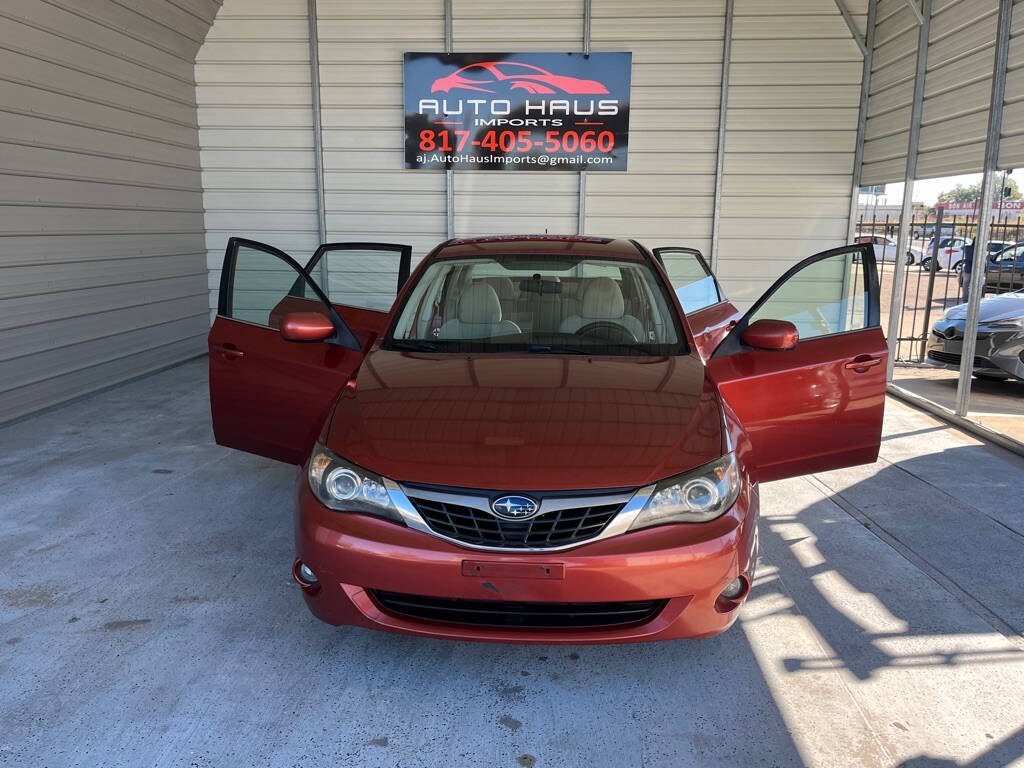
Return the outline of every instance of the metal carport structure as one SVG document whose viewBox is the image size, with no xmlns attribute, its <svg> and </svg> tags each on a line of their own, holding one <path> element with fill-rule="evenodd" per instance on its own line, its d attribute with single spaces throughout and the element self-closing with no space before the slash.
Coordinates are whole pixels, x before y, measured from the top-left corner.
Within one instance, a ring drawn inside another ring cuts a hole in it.
<svg viewBox="0 0 1024 768">
<path fill-rule="evenodd" d="M 708 253 L 728 293 L 742 307 L 801 256 L 848 241 L 859 184 L 910 176 L 982 170 L 987 145 L 999 168 L 1019 164 L 1024 145 L 1010 125 L 1000 155 L 993 153 L 1001 132 L 985 131 L 992 95 L 1005 78 L 1007 115 L 1016 115 L 1019 37 L 1008 37 L 1005 69 L 997 63 L 997 30 L 1009 31 L 1012 5 L 991 0 L 870 0 L 789 0 L 768 5 L 751 0 L 529 2 L 512 8 L 496 0 L 356 4 L 334 0 L 164 0 L 130 4 L 109 0 L 13 0 L 2 11 L 3 80 L 0 254 L 0 323 L 0 423 L 202 353 L 224 243 L 230 234 L 245 233 L 302 254 L 324 239 L 399 240 L 413 244 L 417 257 L 445 236 L 524 231 L 629 234 L 652 246 L 686 243 Z M 632 50 L 634 54 L 631 165 L 622 174 L 534 173 L 411 173 L 400 169 L 401 52 L 411 50 Z"/>
</svg>

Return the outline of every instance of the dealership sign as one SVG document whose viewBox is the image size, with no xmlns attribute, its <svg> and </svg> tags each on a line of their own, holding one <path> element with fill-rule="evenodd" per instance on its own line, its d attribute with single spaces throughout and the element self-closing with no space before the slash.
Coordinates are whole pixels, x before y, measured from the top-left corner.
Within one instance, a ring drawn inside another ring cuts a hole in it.
<svg viewBox="0 0 1024 768">
<path fill-rule="evenodd" d="M 627 163 L 631 53 L 530 53 L 406 53 L 404 57 L 405 167 L 418 169 L 626 171 Z"/>
<path fill-rule="evenodd" d="M 976 212 L 978 207 L 978 201 L 956 201 L 945 203 L 938 203 L 948 212 Z M 999 201 L 993 201 L 991 206 L 993 210 L 1019 211 L 1024 209 L 1024 201 L 1020 200 L 1004 200 L 1000 203 Z"/>
</svg>

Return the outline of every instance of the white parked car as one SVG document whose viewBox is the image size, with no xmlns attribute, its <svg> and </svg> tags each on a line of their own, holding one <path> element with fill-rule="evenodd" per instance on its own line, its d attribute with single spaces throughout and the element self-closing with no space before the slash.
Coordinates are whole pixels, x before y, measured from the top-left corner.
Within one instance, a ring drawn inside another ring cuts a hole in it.
<svg viewBox="0 0 1024 768">
<path fill-rule="evenodd" d="M 935 238 L 931 237 L 928 241 L 923 250 L 924 253 L 929 255 L 933 252 L 935 243 Z M 943 235 L 940 240 L 939 245 L 940 248 L 946 247 L 953 238 L 953 235 Z"/>
<path fill-rule="evenodd" d="M 898 244 L 896 239 L 883 235 L 873 234 L 858 234 L 855 238 L 854 243 L 872 243 L 876 261 L 880 263 L 885 262 L 895 262 Z M 907 250 L 906 261 L 908 265 L 920 263 L 923 257 L 922 251 L 912 247 Z"/>
<path fill-rule="evenodd" d="M 958 275 L 962 272 L 965 258 L 964 249 L 966 245 L 973 245 L 973 239 L 960 237 L 945 238 L 938 249 L 938 270 L 954 270 Z M 991 240 L 988 244 L 988 256 L 990 257 L 1002 251 L 1013 244 L 1012 242 Z M 929 269 L 931 259 L 929 254 L 921 263 L 921 268 L 925 270 Z"/>
<path fill-rule="evenodd" d="M 971 239 L 958 236 L 941 238 L 938 249 L 938 264 L 937 271 L 947 270 L 954 267 L 958 273 L 962 270 L 962 265 L 964 257 L 963 249 L 966 244 L 973 242 Z M 933 248 L 930 242 L 925 256 L 920 263 L 922 270 L 928 271 L 931 267 Z"/>
</svg>

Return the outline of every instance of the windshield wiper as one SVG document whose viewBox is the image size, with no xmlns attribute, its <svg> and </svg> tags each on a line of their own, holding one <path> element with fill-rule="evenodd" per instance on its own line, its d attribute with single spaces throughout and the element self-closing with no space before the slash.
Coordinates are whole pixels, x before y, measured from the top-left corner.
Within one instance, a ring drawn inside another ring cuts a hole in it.
<svg viewBox="0 0 1024 768">
<path fill-rule="evenodd" d="M 647 347 L 642 343 L 620 342 L 610 342 L 609 345 L 613 347 L 620 347 L 637 353 L 641 355 L 653 355 L 657 354 Z"/>
<path fill-rule="evenodd" d="M 435 352 L 440 348 L 434 343 L 426 340 L 418 339 L 392 339 L 388 345 L 394 349 L 403 350 L 424 351 Z"/>
<path fill-rule="evenodd" d="M 578 347 L 554 344 L 534 344 L 529 346 L 527 351 L 531 353 L 548 354 L 569 354 L 590 355 L 594 352 Z"/>
</svg>

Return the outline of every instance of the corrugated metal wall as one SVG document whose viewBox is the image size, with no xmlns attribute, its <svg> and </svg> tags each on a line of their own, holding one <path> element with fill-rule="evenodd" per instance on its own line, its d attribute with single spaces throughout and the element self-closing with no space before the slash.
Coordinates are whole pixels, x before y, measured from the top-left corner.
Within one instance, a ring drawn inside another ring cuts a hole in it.
<svg viewBox="0 0 1024 768">
<path fill-rule="evenodd" d="M 444 173 L 407 171 L 403 169 L 404 153 L 402 52 L 409 50 L 444 50 L 442 2 L 414 0 L 388 0 L 356 4 L 347 0 L 319 0 L 320 77 L 322 86 L 325 187 L 328 241 L 368 240 L 412 244 L 416 260 L 446 237 Z"/>
<path fill-rule="evenodd" d="M 319 244 L 314 164 L 308 28 L 306 0 L 226 0 L 196 59 L 195 72 L 206 230 L 205 240 L 210 312 L 214 313 L 225 246 L 230 235 L 242 235 L 277 246 L 304 262 Z"/>
<path fill-rule="evenodd" d="M 716 269 L 728 295 L 743 307 L 755 300 L 788 267 L 813 253 L 842 244 L 846 241 L 863 58 L 835 4 L 808 0 L 766 3 L 755 0 L 736 0 L 726 133 L 720 243 Z M 867 0 L 845 0 L 861 35 L 866 21 Z"/>
<path fill-rule="evenodd" d="M 260 24 L 259 0 L 228 0 L 198 57 L 197 74 L 212 288 L 228 234 L 243 231 L 293 252 L 309 253 L 315 232 L 308 75 L 290 66 L 298 59 L 308 68 L 304 2 L 292 0 Z M 596 0 L 593 4 L 592 49 L 634 51 L 630 172 L 588 174 L 586 231 L 639 237 L 651 246 L 686 242 L 707 251 L 710 241 L 724 7 L 722 0 L 689 4 Z M 412 244 L 417 259 L 445 237 L 444 173 L 412 172 L 402 169 L 402 52 L 443 49 L 443 4 L 393 0 L 360 6 L 338 0 L 319 0 L 319 23 L 328 240 L 389 240 Z M 578 174 L 456 172 L 454 179 L 455 230 L 458 235 L 519 232 L 575 233 L 578 214 Z M 583 32 L 583 0 L 566 3 L 534 2 L 530 5 L 470 1 L 453 3 L 454 50 L 580 50 Z M 259 181 L 267 159 L 252 157 L 249 171 L 230 174 L 245 183 L 235 189 L 224 183 L 224 151 L 244 162 L 238 151 L 252 131 L 258 130 L 265 149 L 277 154 L 286 148 L 303 147 L 288 156 L 293 167 L 306 170 L 264 176 L 270 186 L 281 179 L 283 196 L 259 193 L 257 223 L 244 214 L 255 196 L 244 191 Z M 236 61 L 247 82 L 258 82 L 263 63 L 286 65 L 299 76 L 288 81 L 288 103 L 300 104 L 298 90 L 304 89 L 304 103 L 287 114 L 297 130 L 285 138 L 262 131 L 275 126 L 271 112 L 233 110 L 232 100 L 248 98 L 254 108 L 276 104 L 283 94 L 272 88 L 228 89 Z M 301 234 L 292 225 L 302 213 L 310 217 Z M 295 189 L 300 175 L 309 182 L 302 192 Z"/>
<path fill-rule="evenodd" d="M 633 51 L 632 102 L 630 121 L 629 170 L 625 173 L 588 173 L 585 204 L 587 232 L 634 237 L 649 247 L 686 244 L 710 255 L 725 14 L 725 2 L 630 2 L 626 0 L 593 0 L 592 46 L 596 50 Z"/>
<path fill-rule="evenodd" d="M 998 8 L 998 0 L 934 0 L 930 30 L 918 162 L 917 178 L 928 178 L 980 171 L 983 164 L 993 69 Z"/>
<path fill-rule="evenodd" d="M 998 0 L 934 0 L 929 30 L 916 178 L 933 178 L 981 171 L 991 92 L 998 8 Z M 917 57 L 919 27 L 905 0 L 879 0 L 862 178 L 864 185 L 904 181 Z M 1024 77 L 1016 73 L 1024 62 L 1024 46 L 1016 38 L 1024 27 L 1020 12 L 1014 14 L 1014 41 L 1011 46 L 1003 131 L 1008 140 L 1000 155 L 1000 166 L 1024 165 L 1024 141 L 1016 138 L 1021 133 L 1013 127 L 1023 111 L 1016 106 L 1024 96 Z"/>
<path fill-rule="evenodd" d="M 0 422 L 201 353 L 208 324 L 200 163 L 195 115 L 194 56 L 217 10 L 217 0 L 176 0 L 126 4 L 108 0 L 49 0 L 5 0 L 0 8 L 0 326 Z"/>
<path fill-rule="evenodd" d="M 860 54 L 832 0 L 793 0 L 767 5 L 756 0 L 737 0 L 724 190 L 720 274 L 739 303 L 748 303 L 793 261 L 844 241 L 849 201 L 861 66 Z M 691 2 L 595 0 L 592 5 L 592 49 L 633 51 L 629 172 L 588 174 L 585 205 L 587 233 L 635 237 L 649 246 L 688 245 L 710 252 L 725 11 L 725 0 Z M 302 256 L 310 252 L 316 230 L 309 109 L 305 9 L 302 0 L 228 0 L 199 56 L 197 74 L 212 289 L 227 235 L 242 232 Z M 402 52 L 443 49 L 443 3 L 385 0 L 371 4 L 319 0 L 319 18 L 328 240 L 394 240 L 414 245 L 414 261 L 445 237 L 444 173 L 402 169 Z M 454 221 L 456 235 L 526 232 L 576 233 L 580 183 L 575 172 L 455 172 Z M 456 51 L 581 50 L 583 34 L 583 1 L 507 3 L 496 0 L 454 0 L 453 47 Z M 863 28 L 867 0 L 845 1 Z M 786 197 L 787 215 L 779 216 L 778 196 Z M 230 85 L 265 81 L 262 87 Z"/>
<path fill-rule="evenodd" d="M 903 180 L 905 171 L 919 32 L 919 27 L 905 0 L 879 0 L 876 18 L 876 27 L 867 117 L 861 183 L 867 185 Z"/>
<path fill-rule="evenodd" d="M 534 173 L 518 172 L 456 172 L 454 186 L 455 232 L 459 237 L 495 233 L 549 232 L 555 234 L 571 234 L 577 231 L 578 194 L 578 174 L 569 172 Z M 510 3 L 503 0 L 453 0 L 453 51 L 581 50 L 583 34 L 583 0 L 566 0 L 554 3 L 537 0 L 521 3 Z M 635 156 L 630 151 L 629 164 L 633 166 Z"/>
<path fill-rule="evenodd" d="M 1010 45 L 1009 50 L 1000 149 L 998 162 L 999 168 L 1017 168 L 1024 167 L 1024 0 L 1014 0 Z"/>
<path fill-rule="evenodd" d="M 240 232 L 275 244 L 302 258 L 318 244 L 306 0 L 229 0 L 195 60 L 219 0 L 89 0 L 8 0 L 0 10 L 0 147 L 0 206 L 0 422 L 199 353 L 227 235 Z M 844 240 L 861 59 L 833 2 L 828 0 L 736 1 L 718 263 L 726 289 L 743 306 L 788 264 Z M 630 171 L 588 174 L 585 231 L 637 237 L 647 244 L 710 247 L 725 1 L 593 0 L 592 47 L 634 52 Z M 328 238 L 409 241 L 419 257 L 445 235 L 444 174 L 401 169 L 401 52 L 443 48 L 442 1 L 388 0 L 367 4 L 320 0 L 320 35 Z M 921 177 L 977 171 L 981 163 L 996 16 L 996 0 L 934 0 L 919 159 Z M 862 182 L 900 181 L 904 169 L 918 27 L 904 0 L 879 0 Z M 576 173 L 455 173 L 456 234 L 526 231 L 575 232 L 580 201 Z M 509 6 L 496 0 L 454 0 L 454 49 L 581 49 L 584 0 L 558 4 L 536 0 Z M 1000 166 L 1024 166 L 1024 45 L 1024 17 L 1016 13 L 1011 46 Z M 844 0 L 862 28 L 868 0 Z"/>
</svg>

